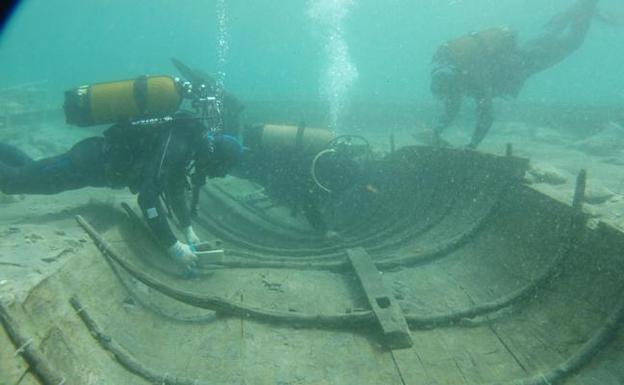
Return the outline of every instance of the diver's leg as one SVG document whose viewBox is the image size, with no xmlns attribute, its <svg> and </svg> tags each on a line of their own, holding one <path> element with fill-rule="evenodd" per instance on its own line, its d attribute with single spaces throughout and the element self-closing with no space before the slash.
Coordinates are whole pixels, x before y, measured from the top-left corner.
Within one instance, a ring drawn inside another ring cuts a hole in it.
<svg viewBox="0 0 624 385">
<path fill-rule="evenodd" d="M 493 119 L 492 102 L 490 98 L 484 99 L 476 100 L 477 106 L 477 121 L 473 135 L 470 142 L 467 146 L 468 149 L 476 149 L 486 136 L 489 130 L 493 123 Z"/>
<path fill-rule="evenodd" d="M 4 190 L 3 186 L 8 185 L 18 174 L 18 168 L 23 166 L 32 162 L 32 159 L 27 155 L 17 148 L 0 142 L 0 191 Z"/>
<path fill-rule="evenodd" d="M 447 97 L 444 102 L 444 112 L 433 129 L 433 146 L 439 147 L 442 146 L 449 146 L 449 143 L 442 139 L 441 135 L 444 129 L 451 125 L 456 118 L 460 110 L 462 101 L 462 95 L 458 90 Z"/>
<path fill-rule="evenodd" d="M 17 167 L 21 167 L 34 161 L 33 159 L 19 149 L 13 146 L 4 143 L 0 143 L 0 162 L 8 166 Z"/>
<path fill-rule="evenodd" d="M 7 193 L 7 187 L 11 185 L 18 174 L 18 168 L 8 165 L 0 161 L 0 192 Z"/>
<path fill-rule="evenodd" d="M 526 43 L 521 49 L 522 54 L 524 58 L 525 71 L 527 76 L 546 69 L 560 62 L 581 46 L 590 27 L 591 23 L 596 11 L 596 7 L 598 0 L 578 0 L 571 8 L 560 14 L 555 16 L 544 28 L 544 32 L 536 38 Z"/>
<path fill-rule="evenodd" d="M 9 194 L 54 194 L 69 190 L 77 189 L 90 186 L 95 187 L 106 186 L 104 167 L 105 160 L 103 149 L 104 138 L 95 137 L 86 139 L 76 144 L 67 152 L 61 155 L 31 162 L 23 167 L 9 167 L 5 165 L 0 168 L 0 191 Z"/>
</svg>

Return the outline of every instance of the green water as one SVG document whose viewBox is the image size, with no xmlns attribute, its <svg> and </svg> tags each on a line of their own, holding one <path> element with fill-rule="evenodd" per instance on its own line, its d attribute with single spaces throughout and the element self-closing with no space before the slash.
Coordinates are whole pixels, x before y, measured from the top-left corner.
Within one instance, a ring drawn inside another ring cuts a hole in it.
<svg viewBox="0 0 624 385">
<path fill-rule="evenodd" d="M 566 8 L 572 2 L 567 0 L 317 0 L 224 0 L 224 7 L 227 50 L 226 57 L 219 57 L 219 1 L 213 0 L 107 0 L 85 1 L 61 0 L 25 0 L 6 28 L 0 41 L 0 88 L 33 81 L 44 81 L 52 103 L 61 104 L 62 91 L 81 84 L 134 77 L 141 74 L 175 74 L 168 58 L 178 57 L 210 73 L 224 72 L 224 87 L 247 101 L 288 101 L 313 102 L 326 99 L 328 120 L 346 103 L 416 103 L 433 99 L 429 90 L 431 56 L 437 47 L 446 40 L 482 28 L 504 24 L 519 30 L 521 40 L 533 37 L 552 16 Z M 530 79 L 519 96 L 519 100 L 602 104 L 624 103 L 624 80 L 621 69 L 623 59 L 624 29 L 595 22 L 583 46 L 562 63 Z M 617 0 L 603 0 L 598 4 L 602 12 L 622 17 L 624 6 Z M 344 46 L 327 47 L 332 36 L 343 40 Z M 334 65 L 334 83 L 328 79 L 327 70 Z"/>
</svg>

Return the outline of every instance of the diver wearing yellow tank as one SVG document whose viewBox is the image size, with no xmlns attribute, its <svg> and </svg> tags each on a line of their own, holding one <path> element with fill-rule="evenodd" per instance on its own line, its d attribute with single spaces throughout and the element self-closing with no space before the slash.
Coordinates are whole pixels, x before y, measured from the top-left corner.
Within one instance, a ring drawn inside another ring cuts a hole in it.
<svg viewBox="0 0 624 385">
<path fill-rule="evenodd" d="M 352 146 L 336 142 L 342 137 L 335 137 L 331 129 L 289 125 L 266 124 L 255 126 L 247 126 L 243 131 L 244 144 L 246 149 L 241 166 L 237 168 L 238 176 L 255 182 L 263 186 L 270 197 L 291 208 L 293 215 L 301 211 L 313 229 L 330 241 L 339 241 L 341 237 L 334 227 L 325 220 L 322 209 L 326 200 L 331 197 L 336 197 L 350 190 L 370 191 L 366 162 L 356 156 L 362 152 L 369 151 L 368 147 L 363 151 Z"/>
<path fill-rule="evenodd" d="M 190 212 L 185 193 L 189 171 L 192 164 L 194 172 L 190 176 L 195 186 L 205 183 L 205 179 L 225 176 L 242 155 L 242 146 L 233 135 L 224 133 L 211 133 L 197 120 L 184 115 L 176 115 L 166 122 L 135 126 L 130 123 L 120 123 L 112 126 L 101 136 L 90 137 L 77 143 L 65 153 L 56 156 L 35 160 L 16 148 L 0 142 L 0 191 L 7 194 L 39 194 L 48 195 L 86 187 L 128 188 L 138 195 L 138 203 L 152 232 L 174 260 L 189 270 L 195 266 L 197 257 L 192 245 L 200 242 L 192 229 Z M 178 241 L 168 223 L 167 216 L 160 199 L 161 195 L 165 197 L 177 219 L 186 239 L 182 242 Z"/>
<path fill-rule="evenodd" d="M 34 160 L 15 147 L 0 142 L 0 191 L 9 194 L 53 194 L 86 187 L 129 187 L 132 193 L 138 194 L 138 203 L 151 230 L 173 259 L 188 269 L 195 265 L 198 252 L 193 248 L 199 241 L 191 225 L 191 208 L 187 205 L 185 192 L 188 176 L 195 191 L 205 183 L 205 179 L 225 176 L 243 154 L 242 145 L 235 136 L 238 129 L 238 114 L 242 108 L 234 97 L 228 96 L 222 109 L 229 112 L 225 121 L 208 87 L 203 84 L 193 84 L 166 76 L 148 77 L 144 76 L 136 79 L 83 86 L 66 92 L 65 105 L 67 123 L 83 126 L 113 123 L 101 136 L 95 136 L 82 140 L 60 155 Z M 177 219 L 187 243 L 179 242 L 168 224 L 167 216 L 160 200 L 161 196 L 165 197 Z M 192 100 L 195 113 L 178 111 L 184 95 Z"/>
<path fill-rule="evenodd" d="M 477 115 L 477 123 L 471 140 L 467 147 L 471 149 L 476 148 L 485 137 L 493 122 L 492 109 L 492 99 L 496 97 L 517 96 L 524 83 L 531 75 L 544 70 L 558 63 L 580 47 L 588 31 L 595 13 L 598 0 L 578 0 L 571 8 L 553 18 L 546 25 L 542 34 L 522 45 L 518 44 L 516 32 L 504 27 L 492 28 L 458 38 L 442 45 L 434 55 L 431 86 L 432 94 L 445 103 L 445 110 L 434 128 L 437 143 L 441 143 L 440 133 L 456 119 L 464 95 L 472 98 L 476 101 Z"/>
</svg>

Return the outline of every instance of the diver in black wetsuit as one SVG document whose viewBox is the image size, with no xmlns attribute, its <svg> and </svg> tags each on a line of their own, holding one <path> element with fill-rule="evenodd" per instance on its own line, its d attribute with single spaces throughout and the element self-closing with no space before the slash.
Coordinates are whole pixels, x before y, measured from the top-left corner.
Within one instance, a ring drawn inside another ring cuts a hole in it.
<svg viewBox="0 0 624 385">
<path fill-rule="evenodd" d="M 463 96 L 475 98 L 477 109 L 477 123 L 471 140 L 467 147 L 471 149 L 476 148 L 485 137 L 493 122 L 492 109 L 492 99 L 496 97 L 517 96 L 525 81 L 532 75 L 551 67 L 560 62 L 582 45 L 596 11 L 597 0 L 578 0 L 571 8 L 555 16 L 546 25 L 542 34 L 522 45 L 518 45 L 516 33 L 506 28 L 493 28 L 470 34 L 448 42 L 439 48 L 433 59 L 431 90 L 436 97 L 443 100 L 445 104 L 445 111 L 434 128 L 434 132 L 437 142 L 441 144 L 440 133 L 454 121 L 459 111 Z"/>
<path fill-rule="evenodd" d="M 138 203 L 152 231 L 175 260 L 189 268 L 195 266 L 197 258 L 191 245 L 200 242 L 191 225 L 190 212 L 186 200 L 185 189 L 190 168 L 194 170 L 191 180 L 195 186 L 203 185 L 206 178 L 224 177 L 238 161 L 242 153 L 242 146 L 234 135 L 223 133 L 212 133 L 198 120 L 184 114 L 178 114 L 171 118 L 157 123 L 139 124 L 124 123 L 112 126 L 101 136 L 88 138 L 77 143 L 66 153 L 45 159 L 33 160 L 17 148 L 0 143 L 0 191 L 9 194 L 53 194 L 85 187 L 105 187 L 116 188 L 129 187 L 133 193 L 138 193 Z M 160 198 L 163 194 L 183 229 L 187 243 L 178 241 L 170 228 Z"/>
<path fill-rule="evenodd" d="M 308 137 L 305 133 L 305 124 L 297 126 L 276 126 L 284 136 L 278 136 L 278 146 L 263 143 L 264 126 L 247 126 L 243 131 L 245 154 L 240 166 L 234 171 L 234 175 L 257 183 L 265 188 L 267 195 L 291 208 L 293 215 L 301 211 L 312 228 L 320 235 L 331 241 L 338 241 L 341 237 L 327 222 L 322 210 L 326 201 L 335 200 L 348 191 L 372 190 L 370 183 L 370 170 L 366 170 L 367 164 L 362 158 L 365 151 L 343 143 L 328 147 L 326 141 L 322 139 L 315 143 L 314 138 L 325 138 L 320 130 L 312 129 Z M 293 138 L 295 132 L 301 132 L 300 138 L 312 138 L 309 142 L 301 143 L 295 146 L 288 146 L 288 139 Z M 329 135 L 330 141 L 333 135 Z"/>
<path fill-rule="evenodd" d="M 303 173 L 305 180 L 300 182 L 305 189 L 300 196 L 301 207 L 305 217 L 312 227 L 328 240 L 335 241 L 341 238 L 340 234 L 333 229 L 329 228 L 321 210 L 322 203 L 326 199 L 340 195 L 350 189 L 364 189 L 368 188 L 366 174 L 361 165 L 348 154 L 341 151 L 336 151 L 318 159 L 315 168 L 315 175 L 310 175 L 310 171 Z"/>
</svg>

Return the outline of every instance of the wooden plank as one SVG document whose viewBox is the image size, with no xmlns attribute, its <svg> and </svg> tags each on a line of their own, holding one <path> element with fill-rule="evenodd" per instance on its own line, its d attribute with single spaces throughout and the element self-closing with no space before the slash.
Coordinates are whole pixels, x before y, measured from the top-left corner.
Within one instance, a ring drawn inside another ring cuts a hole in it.
<svg viewBox="0 0 624 385">
<path fill-rule="evenodd" d="M 263 385 L 287 384 L 298 385 L 377 385 L 404 385 L 399 376 L 390 352 L 371 342 L 368 336 L 348 330 L 330 330 L 287 327 L 258 322 L 240 317 L 240 335 L 229 342 L 239 347 L 241 356 L 234 363 L 239 369 L 242 381 L 225 381 L 229 383 Z M 245 295 L 244 300 L 250 304 L 279 308 L 295 307 L 313 314 L 336 313 L 337 309 L 351 305 L 351 288 L 335 275 L 324 272 L 299 272 L 283 270 L 258 270 L 256 278 L 238 273 L 225 279 L 222 284 L 239 288 L 240 293 Z M 268 288 L 254 288 L 252 283 L 259 280 L 279 285 L 280 290 L 274 291 Z M 303 294 L 309 301 L 301 301 L 302 293 L 310 292 L 309 289 L 316 290 L 316 296 Z M 332 301 L 323 300 L 333 295 Z"/>
<path fill-rule="evenodd" d="M 565 314 L 570 306 L 570 301 L 554 301 L 547 304 L 540 304 L 538 299 L 532 302 L 533 308 L 511 317 L 502 319 L 489 325 L 488 328 L 512 357 L 518 367 L 522 369 L 521 371 L 512 365 L 508 367 L 508 373 L 500 372 L 499 380 L 512 380 L 511 374 L 517 378 L 530 377 L 551 370 L 566 359 L 557 349 L 559 339 L 565 334 L 569 325 L 552 323 L 561 315 Z M 447 269 L 449 280 L 462 288 L 473 304 L 489 300 L 496 297 L 501 288 L 493 290 L 486 285 L 482 285 L 483 279 L 479 279 L 477 273 L 470 276 L 464 276 L 467 270 L 464 266 L 463 275 L 459 266 L 451 266 Z M 518 279 L 528 284 L 529 277 L 513 277 L 511 271 L 506 270 L 503 264 L 488 263 L 489 268 L 495 270 L 501 282 L 513 282 Z M 579 378 L 570 378 L 567 383 L 571 385 L 583 385 Z M 511 291 L 511 287 L 502 290 Z M 461 282 L 456 276 L 462 277 Z M 537 308 L 533 305 L 537 302 Z"/>
<path fill-rule="evenodd" d="M 451 354 L 459 370 L 469 383 L 480 384 L 496 382 L 506 382 L 526 377 L 527 374 L 495 333 L 487 326 L 468 328 L 452 328 L 439 331 L 441 342 Z"/>
<path fill-rule="evenodd" d="M 499 381 L 503 382 L 525 377 L 526 373 L 498 337 L 487 325 L 476 327 L 451 327 L 432 330 L 416 330 L 411 332 L 413 339 L 419 342 L 411 349 L 392 352 L 405 384 L 410 385 L 433 384 L 440 385 L 449 384 L 476 384 L 491 383 Z M 410 311 L 415 314 L 445 312 L 469 306 L 474 302 L 466 291 L 453 277 L 450 273 L 452 263 L 446 262 L 421 267 L 413 270 L 386 274 L 385 280 L 406 282 L 403 294 L 413 302 Z M 423 301 L 427 303 L 416 303 Z"/>
<path fill-rule="evenodd" d="M 411 349 L 393 352 L 397 365 L 400 369 L 405 385 L 434 384 L 438 385 L 449 384 L 465 385 L 465 382 L 448 355 L 439 342 L 437 332 L 433 330 L 427 331 L 420 331 L 413 333 L 418 339 L 418 344 Z"/>
<path fill-rule="evenodd" d="M 470 328 L 453 328 L 413 331 L 413 336 L 419 342 L 411 349 L 392 352 L 405 385 L 434 384 L 444 385 L 477 384 L 504 382 L 525 377 L 526 373 L 517 363 L 515 359 L 492 331 L 487 326 Z"/>
<path fill-rule="evenodd" d="M 363 248 L 356 248 L 347 250 L 348 257 L 352 265 L 365 293 L 369 303 L 381 327 L 384 338 L 384 342 L 386 346 L 392 349 L 410 348 L 413 344 L 407 324 L 403 314 L 400 308 L 384 285 L 380 273 L 376 268 L 370 257 Z"/>
<path fill-rule="evenodd" d="M 240 366 L 244 378 L 239 384 L 270 385 L 280 384 L 315 385 L 375 385 L 379 384 L 390 385 L 404 385 L 399 377 L 390 352 L 370 342 L 367 337 L 347 331 L 282 328 L 245 320 L 244 325 L 244 333 L 240 340 L 242 351 Z"/>
<path fill-rule="evenodd" d="M 0 384 L 14 384 L 21 383 L 19 379 L 26 376 L 29 369 L 28 365 L 21 356 L 15 353 L 16 349 L 2 325 L 0 323 Z"/>
<path fill-rule="evenodd" d="M 624 330 L 620 329 L 619 336 L 616 336 L 599 356 L 595 359 L 585 368 L 575 375 L 583 384 L 590 385 L 617 385 L 624 384 L 624 365 L 621 364 L 624 362 L 624 350 L 620 347 L 624 346 Z"/>
</svg>

